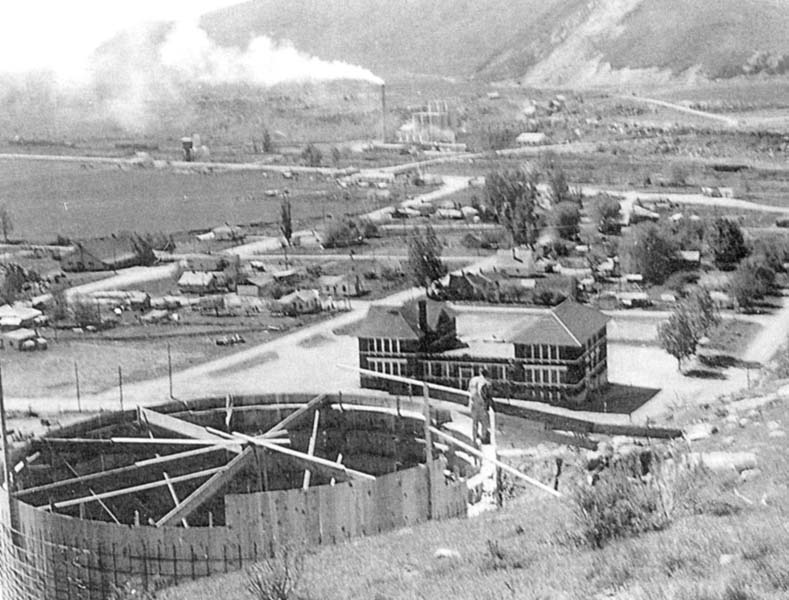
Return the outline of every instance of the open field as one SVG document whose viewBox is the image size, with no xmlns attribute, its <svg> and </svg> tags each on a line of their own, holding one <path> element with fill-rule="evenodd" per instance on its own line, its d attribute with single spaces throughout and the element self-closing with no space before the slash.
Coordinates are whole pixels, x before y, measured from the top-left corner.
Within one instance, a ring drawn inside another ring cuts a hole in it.
<svg viewBox="0 0 789 600">
<path fill-rule="evenodd" d="M 349 189 L 347 198 L 333 181 L 303 176 L 297 180 L 287 180 L 278 175 L 269 175 L 259 172 L 233 172 L 206 174 L 184 173 L 154 169 L 121 169 L 116 166 L 92 166 L 83 168 L 80 164 L 15 160 L 0 160 L 0 195 L 14 222 L 13 237 L 44 242 L 52 241 L 59 235 L 73 238 L 103 235 L 121 231 L 154 232 L 172 232 L 208 229 L 226 222 L 233 224 L 266 223 L 275 224 L 279 221 L 280 199 L 264 196 L 267 189 L 290 190 L 294 227 L 308 226 L 325 215 L 356 214 L 374 209 L 366 200 L 366 190 Z"/>
</svg>

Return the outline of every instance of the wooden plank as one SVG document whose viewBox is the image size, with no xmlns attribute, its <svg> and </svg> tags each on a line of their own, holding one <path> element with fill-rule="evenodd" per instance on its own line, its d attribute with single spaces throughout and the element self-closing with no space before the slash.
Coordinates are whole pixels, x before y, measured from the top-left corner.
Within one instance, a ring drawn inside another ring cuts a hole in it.
<svg viewBox="0 0 789 600">
<path fill-rule="evenodd" d="M 82 504 L 94 501 L 98 499 L 104 499 L 133 494 L 139 492 L 166 486 L 166 482 L 162 480 L 145 484 L 120 489 L 84 497 L 57 502 L 52 505 L 42 505 L 39 507 L 49 511 L 52 506 L 55 508 L 65 508 Z M 218 472 L 223 470 L 225 467 L 220 467 L 180 476 L 172 478 L 172 482 L 177 482 L 186 481 L 198 478 L 209 477 Z"/>
<path fill-rule="evenodd" d="M 137 450 L 152 452 L 182 447 L 219 446 L 230 448 L 238 444 L 232 440 L 222 440 L 218 441 L 208 439 L 156 438 L 117 437 L 101 439 L 79 438 L 42 438 L 31 441 L 31 448 L 35 450 L 50 451 L 67 453 L 72 452 L 83 452 L 87 454 L 121 452 L 131 452 Z"/>
<path fill-rule="evenodd" d="M 260 436 L 260 438 L 265 439 L 272 437 L 279 432 L 286 429 L 301 418 L 310 411 L 317 409 L 324 403 L 327 397 L 327 394 L 322 394 L 314 398 L 276 425 Z"/>
<path fill-rule="evenodd" d="M 156 428 L 185 438 L 215 440 L 216 441 L 227 441 L 226 437 L 218 435 L 209 431 L 206 427 L 200 426 L 181 419 L 174 418 L 168 415 L 162 414 L 143 407 L 139 407 L 140 419 L 147 424 Z M 230 450 L 238 454 L 241 454 L 241 445 L 236 446 L 231 446 Z"/>
<path fill-rule="evenodd" d="M 94 498 L 111 518 L 116 524 L 120 525 L 121 523 L 103 500 L 97 496 L 93 490 L 89 490 L 91 494 Z"/>
<path fill-rule="evenodd" d="M 375 480 L 374 476 L 363 472 L 354 470 L 325 459 L 313 456 L 285 447 L 275 444 L 270 441 L 259 438 L 255 438 L 238 432 L 233 432 L 233 434 L 241 439 L 269 449 L 275 453 L 298 461 L 305 465 L 310 467 L 317 471 L 323 472 L 332 477 L 332 475 L 341 477 L 365 480 Z"/>
<path fill-rule="evenodd" d="M 235 457 L 226 465 L 216 470 L 211 477 L 156 523 L 156 527 L 162 527 L 167 526 L 186 518 L 213 496 L 226 484 L 249 464 L 254 460 L 254 451 L 253 447 L 247 447 L 242 453 Z"/>
<path fill-rule="evenodd" d="M 163 472 L 163 477 L 167 484 L 168 489 L 171 496 L 173 500 L 175 505 L 178 506 L 180 501 L 179 500 L 173 484 L 167 472 Z M 185 529 L 189 528 L 187 520 L 185 518 L 180 521 Z"/>
<path fill-rule="evenodd" d="M 41 485 L 20 490 L 15 494 L 19 498 L 24 498 L 38 494 L 46 494 L 74 486 L 79 486 L 101 482 L 107 479 L 123 478 L 132 473 L 136 473 L 147 468 L 160 466 L 211 453 L 225 451 L 227 447 L 217 446 L 204 447 L 193 450 L 138 461 L 131 465 L 114 469 L 86 474 L 48 484 Z"/>
<path fill-rule="evenodd" d="M 314 455 L 320 417 L 320 411 L 316 410 L 314 418 L 312 432 L 309 442 L 307 455 L 311 456 Z M 309 489 L 311 475 L 311 471 L 308 467 L 305 471 L 302 489 L 305 490 Z"/>
</svg>

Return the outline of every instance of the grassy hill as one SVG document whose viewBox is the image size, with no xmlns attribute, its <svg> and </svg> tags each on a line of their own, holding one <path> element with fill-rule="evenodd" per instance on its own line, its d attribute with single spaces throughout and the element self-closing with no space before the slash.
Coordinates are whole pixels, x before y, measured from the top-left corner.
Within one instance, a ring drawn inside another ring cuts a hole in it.
<svg viewBox="0 0 789 600">
<path fill-rule="evenodd" d="M 755 71 L 784 72 L 789 64 L 783 64 L 783 54 L 789 54 L 789 38 L 784 34 L 789 24 L 789 4 L 776 0 L 481 0 L 254 0 L 204 16 L 202 26 L 221 44 L 244 44 L 255 34 L 290 40 L 300 49 L 324 58 L 359 63 L 385 77 L 420 74 L 493 80 L 525 78 L 528 83 L 558 83 L 571 86 L 581 80 L 579 73 L 648 69 L 675 75 L 690 71 L 711 78 L 738 76 L 757 51 L 764 55 L 753 64 Z M 565 74 L 557 80 L 556 72 Z"/>
</svg>

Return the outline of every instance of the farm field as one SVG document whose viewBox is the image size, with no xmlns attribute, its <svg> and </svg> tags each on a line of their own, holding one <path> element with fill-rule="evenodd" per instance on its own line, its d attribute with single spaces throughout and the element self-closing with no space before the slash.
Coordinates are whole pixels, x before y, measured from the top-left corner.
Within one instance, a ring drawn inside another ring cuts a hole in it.
<svg viewBox="0 0 789 600">
<path fill-rule="evenodd" d="M 325 215 L 355 214 L 373 209 L 365 206 L 366 190 L 350 190 L 349 196 L 344 196 L 334 182 L 303 176 L 298 180 L 288 180 L 259 172 L 234 172 L 202 174 L 149 169 L 121 169 L 116 166 L 83 166 L 79 164 L 14 160 L 0 160 L 0 195 L 14 222 L 13 238 L 49 243 L 59 235 L 72 238 L 106 235 L 119 231 L 154 232 L 175 232 L 206 229 L 222 224 L 275 223 L 279 220 L 280 199 L 264 196 L 267 189 L 290 190 L 294 227 L 306 226 Z"/>
</svg>

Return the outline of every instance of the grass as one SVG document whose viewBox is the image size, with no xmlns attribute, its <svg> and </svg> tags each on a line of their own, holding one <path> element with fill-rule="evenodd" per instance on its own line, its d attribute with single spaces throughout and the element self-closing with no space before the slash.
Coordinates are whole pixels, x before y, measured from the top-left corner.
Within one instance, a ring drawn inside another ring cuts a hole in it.
<svg viewBox="0 0 789 600">
<path fill-rule="evenodd" d="M 506 598 L 585 600 L 610 596 L 638 600 L 777 600 L 789 594 L 789 529 L 786 525 L 789 491 L 784 484 L 789 462 L 787 438 L 766 438 L 768 421 L 786 422 L 789 412 L 781 404 L 766 410 L 747 427 L 726 430 L 726 424 L 709 409 L 705 416 L 726 431 L 694 445 L 700 451 L 723 449 L 756 451 L 761 475 L 745 482 L 736 476 L 699 472 L 682 487 L 678 486 L 673 522 L 661 530 L 611 540 L 600 549 L 574 543 L 577 531 L 571 503 L 546 498 L 529 489 L 507 504 L 504 509 L 472 519 L 429 523 L 335 547 L 321 548 L 305 557 L 302 597 L 326 600 L 353 598 L 403 599 L 408 598 L 455 598 L 459 599 Z M 164 600 L 201 600 L 221 596 L 241 600 L 246 599 L 246 578 L 240 572 L 164 590 L 157 597 Z M 438 558 L 433 555 L 439 547 L 458 551 L 459 558 Z M 570 465 L 565 472 L 567 477 L 578 477 L 578 470 Z M 726 440 L 727 435 L 735 435 L 734 448 Z"/>
</svg>

